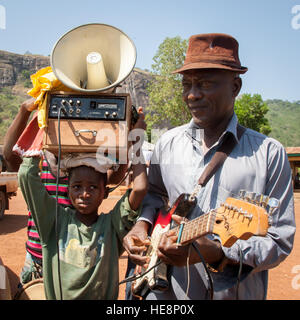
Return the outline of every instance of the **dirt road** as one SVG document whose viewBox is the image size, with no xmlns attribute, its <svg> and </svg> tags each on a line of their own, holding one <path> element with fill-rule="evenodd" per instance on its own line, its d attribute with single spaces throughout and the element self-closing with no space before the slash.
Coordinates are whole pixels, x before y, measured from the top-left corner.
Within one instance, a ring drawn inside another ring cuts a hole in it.
<svg viewBox="0 0 300 320">
<path fill-rule="evenodd" d="M 26 227 L 27 221 L 27 214 L 26 205 L 20 191 L 17 196 L 10 203 L 10 210 L 6 211 L 5 217 L 0 223 L 0 255 L 8 272 L 11 286 L 12 294 L 16 293 L 16 287 L 19 280 L 19 275 L 23 265 L 25 256 Z M 296 232 L 294 248 L 290 256 L 276 268 L 270 270 L 268 297 L 269 300 L 300 300 L 300 232 Z M 300 224 L 300 193 L 295 193 L 295 202 L 296 222 L 299 229 Z M 116 195 L 111 198 L 104 201 L 103 206 L 103 211 L 106 212 L 111 208 L 120 197 Z M 127 258 L 125 254 L 119 261 L 120 271 L 120 279 L 123 279 L 127 263 Z M 124 293 L 125 287 L 123 284 L 120 289 L 119 299 L 124 299 Z"/>
</svg>

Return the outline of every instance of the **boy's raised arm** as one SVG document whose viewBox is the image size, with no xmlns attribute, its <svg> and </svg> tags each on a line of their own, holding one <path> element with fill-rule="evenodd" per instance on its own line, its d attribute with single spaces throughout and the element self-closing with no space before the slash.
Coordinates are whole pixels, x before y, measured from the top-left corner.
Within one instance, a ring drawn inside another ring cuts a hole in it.
<svg viewBox="0 0 300 320">
<path fill-rule="evenodd" d="M 19 183 L 20 188 L 27 205 L 32 215 L 38 230 L 39 235 L 42 242 L 46 242 L 49 235 L 51 231 L 55 221 L 56 203 L 56 199 L 51 197 L 48 193 L 43 184 L 40 178 L 39 173 L 39 165 L 40 157 L 33 157 L 27 158 L 25 157 L 20 167 L 18 175 Z"/>
<path fill-rule="evenodd" d="M 6 161 L 7 169 L 8 171 L 17 172 L 22 161 L 22 160 L 17 154 L 13 152 L 13 148 L 17 141 L 21 135 L 27 124 L 27 122 L 31 114 L 35 107 L 34 103 L 36 99 L 30 98 L 22 103 L 16 116 L 7 131 L 4 138 L 3 152 L 4 160 Z"/>
<path fill-rule="evenodd" d="M 136 155 L 136 159 L 133 159 L 132 169 L 133 173 L 133 188 L 129 196 L 129 203 L 132 210 L 136 210 L 140 207 L 141 203 L 147 192 L 148 186 L 146 167 L 145 161 L 142 152 L 142 144 L 144 132 L 145 128 L 146 130 L 146 125 L 144 120 L 145 116 L 144 115 L 141 106 L 138 111 L 139 115 L 138 120 L 133 129 L 138 133 L 133 135 L 139 137 L 138 141 L 135 142 L 135 148 L 132 149 L 135 150 L 137 145 L 139 148 L 134 152 Z"/>
<path fill-rule="evenodd" d="M 133 188 L 129 196 L 129 203 L 132 210 L 137 210 L 141 204 L 143 199 L 145 196 L 147 192 L 147 186 L 148 188 L 147 180 L 146 165 L 140 163 L 132 166 L 133 174 Z"/>
</svg>

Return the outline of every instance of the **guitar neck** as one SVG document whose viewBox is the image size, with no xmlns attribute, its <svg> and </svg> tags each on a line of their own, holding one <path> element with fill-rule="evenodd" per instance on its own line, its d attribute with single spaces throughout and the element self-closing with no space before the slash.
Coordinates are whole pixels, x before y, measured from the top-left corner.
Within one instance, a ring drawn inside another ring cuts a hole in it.
<svg viewBox="0 0 300 320">
<path fill-rule="evenodd" d="M 185 223 L 182 231 L 180 240 L 180 244 L 184 245 L 195 240 L 200 237 L 213 232 L 213 229 L 215 221 L 216 215 L 216 211 L 212 211 L 199 217 L 193 220 L 189 221 Z M 177 235 L 179 234 L 180 226 L 177 227 L 173 229 L 175 230 Z"/>
</svg>

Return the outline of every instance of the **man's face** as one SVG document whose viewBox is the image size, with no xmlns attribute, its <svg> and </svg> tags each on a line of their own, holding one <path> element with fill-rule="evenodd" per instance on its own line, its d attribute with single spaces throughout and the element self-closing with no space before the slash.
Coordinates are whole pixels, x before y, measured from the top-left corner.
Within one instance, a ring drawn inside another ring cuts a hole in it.
<svg viewBox="0 0 300 320">
<path fill-rule="evenodd" d="M 84 214 L 97 214 L 98 208 L 102 202 L 105 196 L 105 179 L 104 175 L 98 172 L 91 168 L 85 166 L 81 166 L 73 169 L 69 179 L 69 197 L 74 207 L 79 213 Z"/>
<path fill-rule="evenodd" d="M 183 99 L 186 103 L 190 111 L 194 121 L 200 128 L 204 129 L 208 128 L 212 129 L 222 122 L 227 121 L 230 119 L 233 113 L 234 105 L 234 101 L 240 89 L 241 85 L 240 79 L 235 77 L 233 72 L 217 69 L 197 69 L 195 70 L 189 70 L 184 72 L 182 81 L 183 87 Z"/>
</svg>

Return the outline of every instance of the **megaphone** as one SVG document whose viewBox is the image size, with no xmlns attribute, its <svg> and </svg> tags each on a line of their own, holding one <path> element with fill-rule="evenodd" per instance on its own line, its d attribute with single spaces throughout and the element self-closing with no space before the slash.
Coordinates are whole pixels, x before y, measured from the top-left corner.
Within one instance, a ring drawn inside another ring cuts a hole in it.
<svg viewBox="0 0 300 320">
<path fill-rule="evenodd" d="M 97 24 L 93 23 L 80 26 L 68 32 L 61 37 L 54 46 L 52 52 L 50 61 L 52 69 L 57 78 L 66 86 L 71 89 L 77 91 L 95 93 L 103 92 L 115 87 L 121 82 L 125 80 L 134 68 L 136 61 L 136 49 L 134 44 L 130 38 L 122 31 L 112 26 L 104 24 Z"/>
<path fill-rule="evenodd" d="M 66 87 L 71 91 L 57 92 L 50 92 L 48 106 L 48 119 L 44 144 L 44 148 L 56 154 L 60 147 L 62 152 L 68 153 L 79 152 L 97 152 L 100 146 L 103 150 L 108 149 L 108 153 L 115 153 L 118 159 L 121 153 L 127 153 L 128 145 L 127 137 L 132 121 L 132 108 L 130 95 L 126 93 L 114 93 L 117 86 L 129 76 L 136 64 L 136 49 L 134 43 L 124 32 L 110 25 L 93 23 L 77 27 L 64 34 L 54 45 L 50 59 L 52 70 L 56 77 Z M 65 111 L 60 113 L 62 138 L 59 144 L 58 114 L 61 107 Z M 110 133 L 112 137 L 103 138 L 103 132 Z"/>
</svg>

